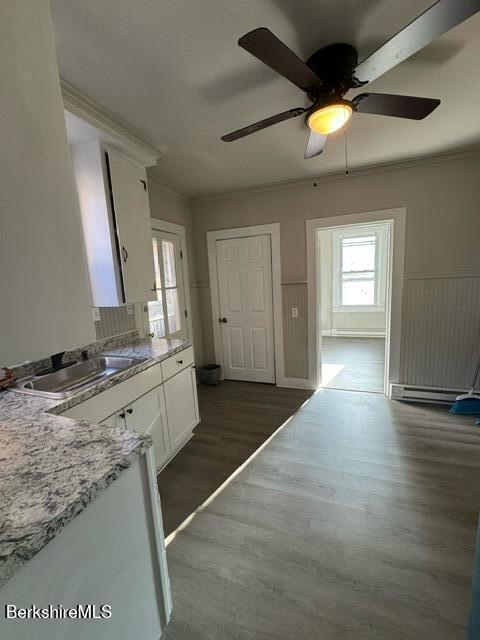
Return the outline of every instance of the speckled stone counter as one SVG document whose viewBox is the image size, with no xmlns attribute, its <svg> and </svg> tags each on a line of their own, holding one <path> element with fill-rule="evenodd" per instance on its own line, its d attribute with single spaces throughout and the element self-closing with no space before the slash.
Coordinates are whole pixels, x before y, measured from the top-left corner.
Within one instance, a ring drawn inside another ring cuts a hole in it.
<svg viewBox="0 0 480 640">
<path fill-rule="evenodd" d="M 150 435 L 63 417 L 58 414 L 188 347 L 192 343 L 179 340 L 161 340 L 141 339 L 130 336 L 128 342 L 121 344 L 109 343 L 102 353 L 148 359 L 62 401 L 8 391 L 0 392 L 0 587 L 27 561 L 37 554 L 62 528 L 84 510 L 86 506 L 149 448 L 152 443 Z M 28 365 L 32 371 L 36 365 Z M 99 350 L 93 347 L 92 353 Z"/>
</svg>

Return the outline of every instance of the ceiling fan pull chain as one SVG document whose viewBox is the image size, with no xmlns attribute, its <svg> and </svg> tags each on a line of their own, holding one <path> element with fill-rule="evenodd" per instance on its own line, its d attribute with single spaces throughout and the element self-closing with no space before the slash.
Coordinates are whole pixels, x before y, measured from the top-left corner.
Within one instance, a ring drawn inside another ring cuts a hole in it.
<svg viewBox="0 0 480 640">
<path fill-rule="evenodd" d="M 348 128 L 344 127 L 344 140 L 345 160 L 345 174 L 348 175 L 349 173 L 348 157 L 347 138 L 347 129 Z"/>
</svg>

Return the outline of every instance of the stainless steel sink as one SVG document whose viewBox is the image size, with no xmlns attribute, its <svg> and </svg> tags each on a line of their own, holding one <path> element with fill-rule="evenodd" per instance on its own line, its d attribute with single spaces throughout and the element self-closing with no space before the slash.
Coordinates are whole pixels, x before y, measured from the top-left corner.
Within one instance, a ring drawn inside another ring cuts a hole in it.
<svg viewBox="0 0 480 640">
<path fill-rule="evenodd" d="M 110 377 L 121 371 L 132 367 L 145 361 L 145 359 L 124 357 L 98 356 L 46 375 L 37 377 L 33 376 L 21 380 L 11 389 L 14 391 L 54 398 L 66 398 L 93 384 Z"/>
</svg>

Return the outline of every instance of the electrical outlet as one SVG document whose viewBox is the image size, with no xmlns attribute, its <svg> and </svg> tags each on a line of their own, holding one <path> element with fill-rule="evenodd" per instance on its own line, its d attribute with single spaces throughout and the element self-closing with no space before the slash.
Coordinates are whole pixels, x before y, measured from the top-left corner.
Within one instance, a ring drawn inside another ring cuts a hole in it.
<svg viewBox="0 0 480 640">
<path fill-rule="evenodd" d="M 131 316 L 132 315 L 134 314 L 134 308 L 132 304 L 128 304 L 126 307 L 127 311 L 127 315 Z"/>
<path fill-rule="evenodd" d="M 292 307 L 291 310 L 291 316 L 294 318 L 298 318 L 299 316 L 299 312 L 298 307 Z"/>
<path fill-rule="evenodd" d="M 100 309 L 95 307 L 93 308 L 92 309 L 92 313 L 93 321 L 96 322 L 101 320 L 100 311 Z"/>
</svg>

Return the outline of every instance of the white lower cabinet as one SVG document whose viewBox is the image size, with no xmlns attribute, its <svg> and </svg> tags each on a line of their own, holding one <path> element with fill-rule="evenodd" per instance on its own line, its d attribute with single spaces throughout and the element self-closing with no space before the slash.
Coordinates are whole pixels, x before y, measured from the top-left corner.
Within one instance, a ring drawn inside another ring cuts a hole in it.
<svg viewBox="0 0 480 640">
<path fill-rule="evenodd" d="M 133 430 L 149 432 L 152 435 L 154 455 L 157 469 L 168 459 L 171 450 L 168 430 L 168 426 L 166 422 L 165 403 L 162 386 L 158 386 L 133 402 L 124 409 L 126 427 Z"/>
<path fill-rule="evenodd" d="M 164 466 L 190 437 L 193 429 L 199 422 L 199 416 L 193 351 L 190 347 L 158 365 L 146 370 L 67 410 L 61 415 L 97 422 L 111 427 L 124 428 L 151 433 L 155 460 L 157 470 Z"/>
<path fill-rule="evenodd" d="M 170 438 L 171 450 L 175 451 L 185 440 L 199 421 L 199 417 L 196 384 L 195 370 L 191 365 L 166 381 L 163 386 L 164 390 L 167 418 L 168 430 Z"/>
</svg>

